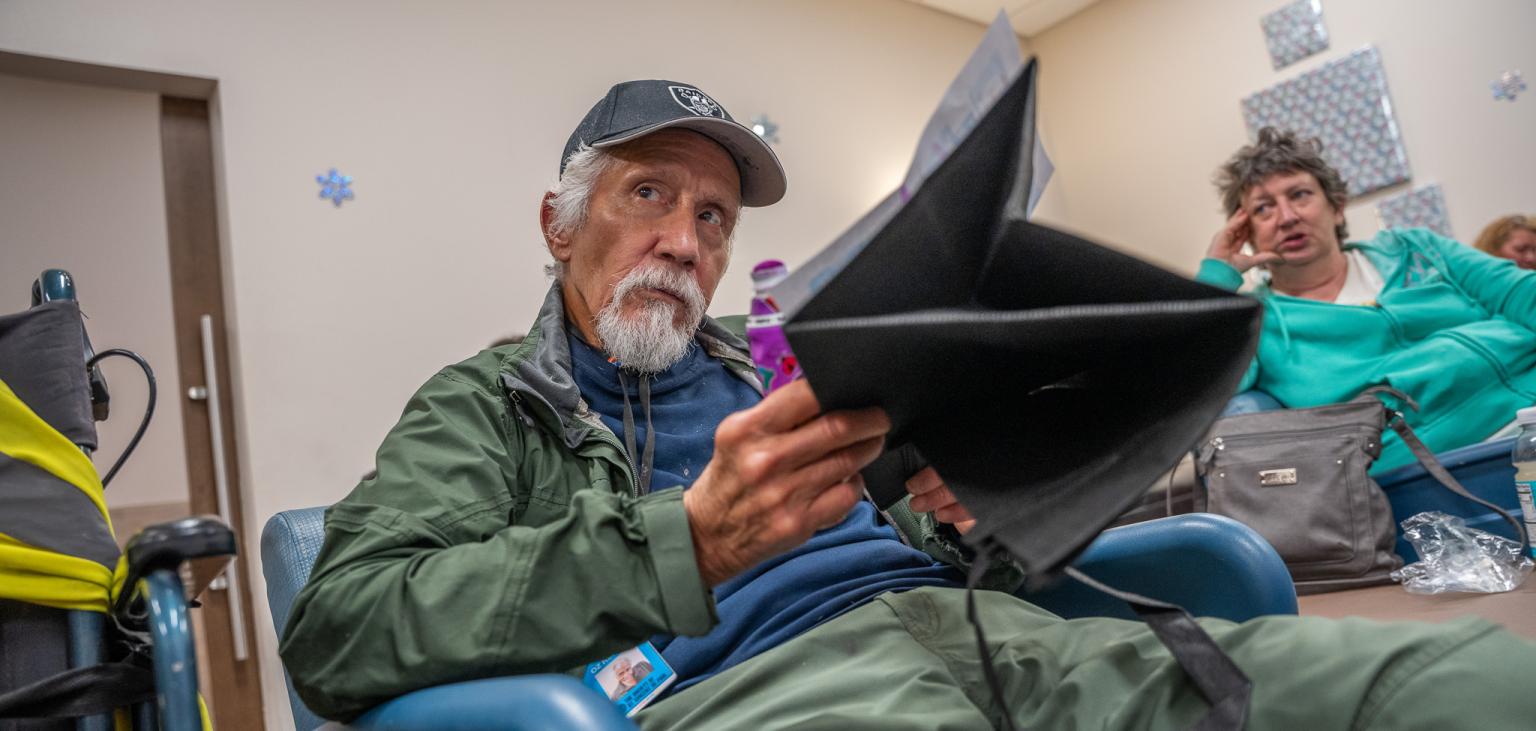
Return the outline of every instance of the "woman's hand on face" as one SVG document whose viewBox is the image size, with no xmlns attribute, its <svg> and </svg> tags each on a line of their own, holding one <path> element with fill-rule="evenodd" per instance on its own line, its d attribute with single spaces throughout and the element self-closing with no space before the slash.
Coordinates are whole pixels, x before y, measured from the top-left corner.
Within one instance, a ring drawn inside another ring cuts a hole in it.
<svg viewBox="0 0 1536 731">
<path fill-rule="evenodd" d="M 1226 262 L 1240 273 L 1245 272 L 1254 267 L 1266 265 L 1281 260 L 1280 256 L 1273 252 L 1261 252 L 1250 255 L 1243 252 L 1243 247 L 1253 238 L 1247 210 L 1240 208 L 1228 218 L 1226 223 L 1213 237 L 1205 256 Z"/>
</svg>

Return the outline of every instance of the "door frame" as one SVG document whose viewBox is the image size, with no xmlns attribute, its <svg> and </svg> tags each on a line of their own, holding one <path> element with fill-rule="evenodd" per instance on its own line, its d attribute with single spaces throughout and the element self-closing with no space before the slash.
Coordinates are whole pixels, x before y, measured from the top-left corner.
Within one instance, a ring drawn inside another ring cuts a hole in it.
<svg viewBox="0 0 1536 731">
<path fill-rule="evenodd" d="M 218 80 L 0 51 L 0 73 L 45 80 L 154 93 L 160 97 L 160 136 L 174 328 L 180 381 L 172 391 L 182 410 L 190 508 L 193 515 L 223 513 L 236 535 L 238 551 L 234 565 L 242 627 L 232 627 L 230 589 L 205 591 L 201 610 L 194 615 L 207 649 L 200 678 L 215 728 L 228 730 L 263 729 L 264 719 L 256 621 L 252 603 L 250 551 L 259 541 L 248 540 L 241 486 L 242 469 L 235 430 L 241 427 L 231 361 L 233 349 L 226 289 L 225 250 L 218 201 L 222 198 L 216 166 Z M 220 511 L 209 400 L 192 398 L 193 389 L 206 387 L 202 316 L 211 316 L 222 431 L 220 436 L 227 489 L 227 511 Z M 236 631 L 244 632 L 246 660 L 236 660 Z"/>
</svg>

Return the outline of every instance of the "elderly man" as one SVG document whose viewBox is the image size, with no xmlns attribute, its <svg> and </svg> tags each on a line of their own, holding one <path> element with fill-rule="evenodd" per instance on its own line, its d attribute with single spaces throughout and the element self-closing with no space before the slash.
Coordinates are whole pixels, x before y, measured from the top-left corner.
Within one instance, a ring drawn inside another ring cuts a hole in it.
<svg viewBox="0 0 1536 731">
<path fill-rule="evenodd" d="M 303 699 L 321 715 L 345 720 L 390 697 L 425 686 L 496 675 L 581 670 L 585 665 L 650 642 L 678 677 L 669 693 L 635 717 L 646 728 L 988 728 L 1012 721 L 1033 728 L 1183 728 L 1206 712 L 1204 703 L 1144 624 L 1108 619 L 1063 620 L 999 590 L 977 594 L 1003 698 L 989 693 L 960 587 L 967 554 L 955 540 L 971 519 L 930 469 L 907 481 L 913 496 L 888 519 L 861 498 L 860 470 L 878 454 L 889 421 L 878 409 L 823 413 L 804 381 L 761 397 L 741 337 L 703 314 L 727 264 L 740 206 L 771 205 L 786 187 L 772 151 L 695 86 L 640 80 L 614 86 L 573 132 L 561 160 L 561 177 L 539 208 L 556 282 L 524 342 L 492 349 L 440 372 L 418 391 L 378 452 L 376 474 L 328 512 L 326 543 L 291 618 L 281 652 Z M 1444 628 L 1302 621 L 1292 618 L 1204 625 L 1256 683 L 1251 728 L 1426 728 L 1465 717 L 1492 726 L 1536 715 L 1520 685 L 1536 667 L 1530 647 L 1481 622 Z M 1011 590 L 1018 574 L 1005 565 L 986 583 Z"/>
<path fill-rule="evenodd" d="M 1243 147 L 1219 170 L 1218 185 L 1229 220 L 1215 235 L 1198 274 L 1200 280 L 1236 291 L 1243 282 L 1242 273 L 1255 266 L 1267 266 L 1269 280 L 1253 293 L 1266 303 L 1264 330 L 1256 358 L 1240 389 L 1259 388 L 1294 408 L 1346 401 L 1373 385 L 1391 385 L 1418 401 L 1418 410 L 1405 410 L 1406 420 L 1433 451 L 1441 451 L 1515 433 L 1515 411 L 1536 402 L 1536 274 L 1425 229 L 1386 229 L 1368 241 L 1347 242 L 1346 183 L 1323 158 L 1320 142 L 1266 127 L 1253 145 Z M 1394 432 L 1387 432 L 1375 472 L 1415 462 L 1415 458 Z"/>
</svg>

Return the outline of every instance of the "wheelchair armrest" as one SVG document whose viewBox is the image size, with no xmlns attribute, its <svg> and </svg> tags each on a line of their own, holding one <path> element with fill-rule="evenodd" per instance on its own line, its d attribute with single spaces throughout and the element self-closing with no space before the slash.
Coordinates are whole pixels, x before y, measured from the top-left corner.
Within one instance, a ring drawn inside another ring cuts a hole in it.
<svg viewBox="0 0 1536 731">
<path fill-rule="evenodd" d="M 1194 512 L 1105 530 L 1073 564 L 1083 573 L 1109 586 L 1182 606 L 1195 616 L 1209 616 L 1239 621 L 1270 614 L 1297 614 L 1297 600 L 1290 574 L 1275 549 L 1248 526 L 1223 516 Z M 1071 578 L 1065 578 L 1049 589 L 1019 596 L 1064 617 L 1107 616 L 1136 619 L 1134 612 L 1119 600 L 1096 591 Z"/>
<path fill-rule="evenodd" d="M 233 531 L 219 519 L 211 516 L 198 516 L 148 526 L 129 540 L 125 550 L 128 566 L 127 578 L 114 608 L 114 614 L 123 619 L 142 620 L 142 615 L 135 603 L 143 601 L 137 590 L 139 581 L 159 569 L 167 568 L 178 571 L 183 564 L 187 564 L 190 576 L 185 587 L 187 599 L 198 596 L 229 562 L 237 550 Z"/>
<path fill-rule="evenodd" d="M 615 705 L 574 678 L 562 675 L 535 675 L 491 678 L 457 683 L 418 690 L 377 706 L 344 728 L 360 731 L 533 731 L 537 729 L 565 729 L 585 731 L 633 731 L 637 728 Z"/>
</svg>

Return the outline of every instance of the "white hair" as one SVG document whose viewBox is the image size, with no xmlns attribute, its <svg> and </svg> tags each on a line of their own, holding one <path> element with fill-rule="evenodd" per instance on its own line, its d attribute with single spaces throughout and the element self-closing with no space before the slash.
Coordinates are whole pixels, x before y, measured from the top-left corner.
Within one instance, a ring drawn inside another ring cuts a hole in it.
<svg viewBox="0 0 1536 731">
<path fill-rule="evenodd" d="M 580 229 L 586 222 L 591 196 L 602 173 L 614 164 L 615 158 L 606 150 L 594 148 L 584 143 L 566 159 L 564 170 L 549 191 L 551 195 L 548 200 L 553 213 L 549 233 L 557 235 L 569 235 Z M 546 274 L 559 281 L 564 275 L 564 262 L 556 260 L 545 266 Z"/>
<path fill-rule="evenodd" d="M 553 212 L 549 233 L 557 235 L 571 235 L 585 225 L 592 194 L 601 175 L 616 163 L 617 158 L 608 151 L 582 143 L 566 160 L 564 170 L 549 190 L 551 197 L 547 200 Z M 545 273 L 557 282 L 563 278 L 565 271 L 564 261 L 555 260 L 545 266 Z M 728 256 L 734 242 L 735 225 L 726 239 Z M 742 210 L 739 205 L 734 220 L 739 227 Z"/>
</svg>

